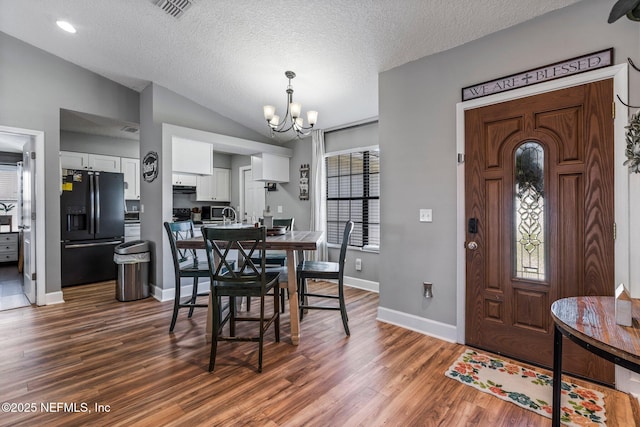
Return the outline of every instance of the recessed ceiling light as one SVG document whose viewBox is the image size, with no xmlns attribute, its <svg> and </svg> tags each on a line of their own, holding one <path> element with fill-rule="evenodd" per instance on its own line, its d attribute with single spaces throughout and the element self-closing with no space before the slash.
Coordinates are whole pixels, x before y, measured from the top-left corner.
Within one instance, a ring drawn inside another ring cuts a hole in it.
<svg viewBox="0 0 640 427">
<path fill-rule="evenodd" d="M 59 20 L 55 22 L 60 28 L 67 32 L 72 33 L 76 33 L 76 29 L 70 23 L 66 21 Z"/>
</svg>

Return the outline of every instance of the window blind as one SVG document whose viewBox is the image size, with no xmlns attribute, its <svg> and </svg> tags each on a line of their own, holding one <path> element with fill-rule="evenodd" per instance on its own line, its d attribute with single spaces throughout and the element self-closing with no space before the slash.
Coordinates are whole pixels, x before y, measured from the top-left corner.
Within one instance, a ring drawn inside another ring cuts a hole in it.
<svg viewBox="0 0 640 427">
<path fill-rule="evenodd" d="M 0 165 L 0 200 L 17 201 L 18 197 L 18 182 L 17 167 L 14 165 Z"/>
<path fill-rule="evenodd" d="M 373 246 L 380 246 L 380 165 L 379 152 L 371 150 L 331 156 L 326 156 L 327 195 L 327 243 L 341 244 L 343 230 L 346 222 L 350 220 L 354 222 L 354 229 L 351 235 L 349 245 L 358 247 Z"/>
</svg>

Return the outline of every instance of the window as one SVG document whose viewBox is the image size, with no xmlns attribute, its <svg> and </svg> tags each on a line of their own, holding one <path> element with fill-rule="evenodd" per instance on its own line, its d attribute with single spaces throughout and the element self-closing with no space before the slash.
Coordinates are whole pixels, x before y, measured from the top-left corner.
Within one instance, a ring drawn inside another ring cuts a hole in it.
<svg viewBox="0 0 640 427">
<path fill-rule="evenodd" d="M 375 248 L 379 247 L 380 241 L 380 166 L 379 151 L 375 149 L 326 156 L 327 210 L 327 243 L 341 244 L 345 223 L 351 219 L 354 223 L 354 229 L 351 235 L 349 245 L 364 248 L 370 247 Z"/>
<path fill-rule="evenodd" d="M 0 165 L 0 201 L 16 201 L 18 198 L 18 180 L 17 165 Z"/>
</svg>

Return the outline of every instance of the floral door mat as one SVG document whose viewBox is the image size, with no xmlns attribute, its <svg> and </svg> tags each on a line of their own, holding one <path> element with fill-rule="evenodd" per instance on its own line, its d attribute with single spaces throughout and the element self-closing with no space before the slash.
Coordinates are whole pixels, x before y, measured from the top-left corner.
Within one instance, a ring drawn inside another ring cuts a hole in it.
<svg viewBox="0 0 640 427">
<path fill-rule="evenodd" d="M 477 389 L 535 412 L 551 419 L 552 409 L 552 391 L 553 377 L 496 357 L 487 355 L 471 350 L 466 350 L 444 374 L 448 377 L 454 379 Z M 570 426 L 596 425 L 605 426 L 604 394 L 600 392 L 562 381 L 561 410 L 561 423 Z"/>
</svg>

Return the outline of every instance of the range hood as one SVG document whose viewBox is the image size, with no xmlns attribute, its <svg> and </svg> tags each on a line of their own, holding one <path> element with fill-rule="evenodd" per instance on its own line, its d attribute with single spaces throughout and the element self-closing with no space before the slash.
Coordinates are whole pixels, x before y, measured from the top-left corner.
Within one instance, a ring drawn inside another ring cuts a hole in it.
<svg viewBox="0 0 640 427">
<path fill-rule="evenodd" d="M 173 185 L 173 193 L 176 194 L 195 194 L 196 192 L 196 188 L 195 186 L 183 185 Z"/>
</svg>

